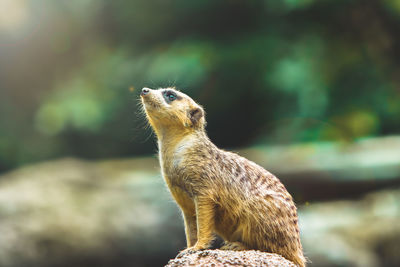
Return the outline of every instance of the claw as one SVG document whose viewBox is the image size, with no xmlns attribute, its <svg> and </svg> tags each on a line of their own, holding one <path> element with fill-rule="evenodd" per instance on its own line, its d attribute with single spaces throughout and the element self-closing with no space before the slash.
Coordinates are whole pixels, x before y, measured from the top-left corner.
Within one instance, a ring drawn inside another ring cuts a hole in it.
<svg viewBox="0 0 400 267">
<path fill-rule="evenodd" d="M 192 246 L 194 247 L 190 247 L 183 250 L 178 254 L 176 258 L 180 258 L 184 256 L 193 254 L 197 252 L 198 251 L 200 251 L 205 249 L 207 248 L 203 248 L 198 246 Z"/>
<path fill-rule="evenodd" d="M 247 249 L 245 245 L 239 242 L 224 242 L 224 245 L 219 249 L 224 250 L 229 250 L 236 251 L 245 250 Z"/>
<path fill-rule="evenodd" d="M 176 258 L 181 258 L 187 255 L 189 255 L 195 253 L 196 251 L 196 250 L 192 248 L 194 247 L 188 247 L 190 248 L 187 248 L 183 250 L 178 254 Z"/>
</svg>

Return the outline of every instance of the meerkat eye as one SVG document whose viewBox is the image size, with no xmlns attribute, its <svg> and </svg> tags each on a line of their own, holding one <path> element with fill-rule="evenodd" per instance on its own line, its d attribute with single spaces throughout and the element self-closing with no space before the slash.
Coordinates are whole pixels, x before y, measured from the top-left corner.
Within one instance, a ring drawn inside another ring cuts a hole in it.
<svg viewBox="0 0 400 267">
<path fill-rule="evenodd" d="M 177 95 L 173 92 L 171 91 L 165 91 L 164 94 L 165 99 L 169 102 L 171 102 L 177 99 Z"/>
<path fill-rule="evenodd" d="M 171 101 L 176 99 L 176 96 L 172 94 L 169 94 L 168 97 L 170 101 L 171 99 Z"/>
</svg>

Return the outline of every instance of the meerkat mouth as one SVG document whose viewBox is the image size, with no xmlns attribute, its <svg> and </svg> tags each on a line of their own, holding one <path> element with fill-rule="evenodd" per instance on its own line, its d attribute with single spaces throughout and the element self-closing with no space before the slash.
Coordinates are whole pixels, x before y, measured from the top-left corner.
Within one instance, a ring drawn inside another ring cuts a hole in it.
<svg viewBox="0 0 400 267">
<path fill-rule="evenodd" d="M 149 109 L 147 108 L 154 109 L 158 109 L 160 108 L 160 104 L 156 102 L 151 99 L 141 96 L 143 105 L 145 109 Z"/>
<path fill-rule="evenodd" d="M 159 105 L 153 102 L 145 101 L 143 103 L 145 108 L 158 108 L 159 106 Z"/>
</svg>

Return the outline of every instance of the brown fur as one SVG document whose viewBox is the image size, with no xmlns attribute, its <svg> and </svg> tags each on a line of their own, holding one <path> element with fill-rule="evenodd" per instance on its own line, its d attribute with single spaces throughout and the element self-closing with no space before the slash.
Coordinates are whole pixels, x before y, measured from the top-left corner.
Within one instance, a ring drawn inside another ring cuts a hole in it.
<svg viewBox="0 0 400 267">
<path fill-rule="evenodd" d="M 149 122 L 153 128 L 158 138 L 160 164 L 164 178 L 173 196 L 183 213 L 187 243 L 187 251 L 194 251 L 209 248 L 212 242 L 215 233 L 222 237 L 225 241 L 221 249 L 232 250 L 242 250 L 253 249 L 280 254 L 300 266 L 305 266 L 305 261 L 300 240 L 297 213 L 292 198 L 283 185 L 276 177 L 258 165 L 236 154 L 219 149 L 210 141 L 205 132 L 205 118 L 203 109 L 188 96 L 171 88 L 155 90 L 148 89 L 149 93 L 142 96 L 143 105 Z M 163 95 L 164 90 L 171 90 L 179 97 L 175 100 L 168 103 Z"/>
</svg>

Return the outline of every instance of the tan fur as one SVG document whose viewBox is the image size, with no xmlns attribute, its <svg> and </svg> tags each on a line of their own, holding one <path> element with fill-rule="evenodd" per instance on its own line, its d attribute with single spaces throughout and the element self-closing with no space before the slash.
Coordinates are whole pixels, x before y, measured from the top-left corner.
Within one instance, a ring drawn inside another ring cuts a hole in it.
<svg viewBox="0 0 400 267">
<path fill-rule="evenodd" d="M 158 140 L 160 164 L 164 178 L 174 198 L 182 211 L 184 220 L 188 251 L 194 251 L 209 248 L 216 233 L 226 241 L 220 249 L 235 250 L 253 249 L 280 254 L 300 266 L 305 266 L 305 261 L 300 240 L 296 208 L 292 198 L 283 185 L 276 177 L 258 165 L 236 154 L 219 149 L 210 141 L 205 132 L 205 119 L 203 109 L 188 96 L 168 87 L 180 98 L 168 103 L 162 94 L 166 89 L 150 90 L 148 94 L 142 96 L 142 101 L 147 117 L 157 136 Z"/>
</svg>

